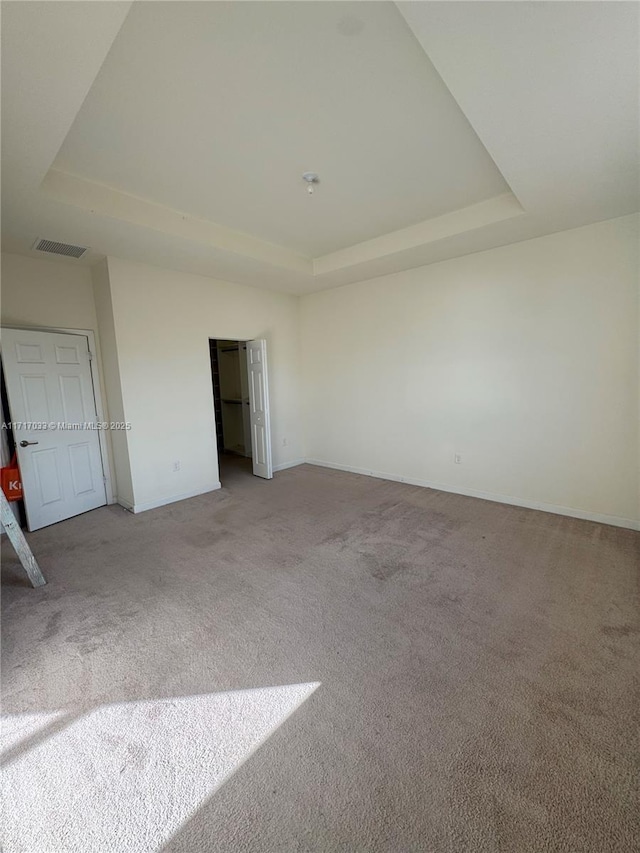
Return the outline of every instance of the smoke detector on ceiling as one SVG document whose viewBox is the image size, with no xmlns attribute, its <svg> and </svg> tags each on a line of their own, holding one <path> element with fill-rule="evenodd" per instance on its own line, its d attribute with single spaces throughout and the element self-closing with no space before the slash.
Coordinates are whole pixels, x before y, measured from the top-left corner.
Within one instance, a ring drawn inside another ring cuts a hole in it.
<svg viewBox="0 0 640 853">
<path fill-rule="evenodd" d="M 307 191 L 309 194 L 313 194 L 315 185 L 319 184 L 319 177 L 317 173 L 311 172 L 305 172 L 302 176 L 303 180 L 307 183 Z"/>
<path fill-rule="evenodd" d="M 79 259 L 83 257 L 89 250 L 90 248 L 38 238 L 32 246 L 32 250 Z"/>
</svg>

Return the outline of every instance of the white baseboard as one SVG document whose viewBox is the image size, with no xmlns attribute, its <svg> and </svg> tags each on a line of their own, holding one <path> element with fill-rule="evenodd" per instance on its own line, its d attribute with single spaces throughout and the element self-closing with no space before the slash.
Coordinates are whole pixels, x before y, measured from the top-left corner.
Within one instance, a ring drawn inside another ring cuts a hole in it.
<svg viewBox="0 0 640 853">
<path fill-rule="evenodd" d="M 505 495 L 486 492 L 473 489 L 464 489 L 430 481 L 406 477 L 360 468 L 332 463 L 326 461 L 308 458 L 304 461 L 309 464 L 363 475 L 381 479 L 403 483 L 496 502 L 600 523 L 636 530 L 640 530 L 640 521 L 631 519 L 562 506 Z"/>
<path fill-rule="evenodd" d="M 304 464 L 309 460 L 303 459 L 298 459 L 288 462 L 277 465 L 273 467 L 273 471 L 276 472 L 299 466 L 299 465 Z"/>
<path fill-rule="evenodd" d="M 195 490 L 190 492 L 172 496 L 153 501 L 149 501 L 141 503 L 131 504 L 122 498 L 118 498 L 117 502 L 125 508 L 134 513 L 138 513 L 194 497 L 214 491 L 221 488 L 221 483 L 217 482 L 213 487 Z"/>
<path fill-rule="evenodd" d="M 113 501 L 131 512 L 138 513 L 179 501 L 222 488 L 220 481 L 216 485 L 209 489 L 195 491 L 165 498 L 155 501 L 133 504 L 129 501 L 118 496 Z M 305 463 L 306 459 L 299 459 L 281 464 L 273 467 L 273 471 L 276 472 L 298 466 Z"/>
</svg>

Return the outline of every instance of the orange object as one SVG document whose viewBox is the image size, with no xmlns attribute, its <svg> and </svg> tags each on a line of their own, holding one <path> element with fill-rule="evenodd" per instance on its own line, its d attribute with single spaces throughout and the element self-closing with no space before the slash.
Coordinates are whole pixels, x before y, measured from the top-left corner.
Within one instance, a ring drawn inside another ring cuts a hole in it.
<svg viewBox="0 0 640 853">
<path fill-rule="evenodd" d="M 20 473 L 17 462 L 17 456 L 15 452 L 9 465 L 0 469 L 1 481 L 1 487 L 8 501 L 14 501 L 22 499 L 23 493 Z"/>
</svg>

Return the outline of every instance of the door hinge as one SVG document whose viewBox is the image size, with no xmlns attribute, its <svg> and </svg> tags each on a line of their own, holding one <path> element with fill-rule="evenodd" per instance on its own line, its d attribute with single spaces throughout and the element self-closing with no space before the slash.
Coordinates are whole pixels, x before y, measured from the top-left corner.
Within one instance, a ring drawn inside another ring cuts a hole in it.
<svg viewBox="0 0 640 853">
<path fill-rule="evenodd" d="M 94 355 L 90 350 L 88 352 L 90 362 L 91 361 L 92 361 L 94 357 Z"/>
</svg>

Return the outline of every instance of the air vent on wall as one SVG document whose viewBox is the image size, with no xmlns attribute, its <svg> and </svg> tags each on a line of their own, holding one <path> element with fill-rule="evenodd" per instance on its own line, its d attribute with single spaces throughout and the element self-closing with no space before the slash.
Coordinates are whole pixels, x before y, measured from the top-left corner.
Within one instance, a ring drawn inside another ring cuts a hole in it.
<svg viewBox="0 0 640 853">
<path fill-rule="evenodd" d="M 80 259 L 88 250 L 88 248 L 44 239 L 38 239 L 33 246 L 34 250 Z"/>
</svg>

